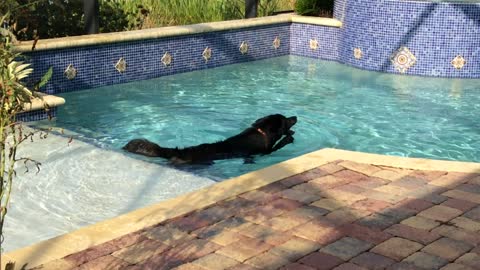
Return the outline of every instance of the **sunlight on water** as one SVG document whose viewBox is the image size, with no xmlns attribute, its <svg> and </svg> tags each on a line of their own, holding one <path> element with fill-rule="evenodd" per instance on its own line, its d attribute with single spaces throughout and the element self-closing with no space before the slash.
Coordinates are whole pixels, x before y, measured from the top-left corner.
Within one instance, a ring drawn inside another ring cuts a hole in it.
<svg viewBox="0 0 480 270">
<path fill-rule="evenodd" d="M 187 168 L 200 175 L 218 179 L 235 176 L 322 148 L 328 147 L 392 155 L 468 161 L 480 161 L 480 123 L 477 119 L 480 106 L 480 80 L 429 78 L 378 73 L 360 70 L 336 63 L 293 56 L 286 56 L 261 61 L 181 74 L 149 80 L 65 94 L 66 105 L 61 107 L 55 125 L 80 133 L 83 140 L 105 148 L 117 151 L 130 139 L 144 137 L 166 147 L 182 147 L 221 140 L 241 132 L 258 118 L 273 113 L 280 113 L 287 116 L 296 115 L 298 119 L 294 143 L 269 156 L 257 157 L 255 164 L 243 164 L 242 160 L 217 161 L 214 166 Z M 163 164 L 164 160 L 130 156 Z"/>
</svg>

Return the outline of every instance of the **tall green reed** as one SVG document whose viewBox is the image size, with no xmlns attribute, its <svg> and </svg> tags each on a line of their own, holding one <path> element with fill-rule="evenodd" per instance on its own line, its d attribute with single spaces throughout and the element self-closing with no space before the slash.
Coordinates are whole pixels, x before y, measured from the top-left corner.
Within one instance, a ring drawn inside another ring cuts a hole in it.
<svg viewBox="0 0 480 270">
<path fill-rule="evenodd" d="M 142 20 L 142 24 L 137 26 L 137 28 L 145 28 L 175 25 L 183 25 L 206 22 L 220 21 L 225 20 L 240 19 L 244 17 L 245 0 L 165 0 L 161 1 L 155 0 L 109 0 L 115 1 L 126 11 L 134 13 L 140 9 L 146 10 L 147 13 Z M 258 10 L 260 16 L 266 16 L 279 9 L 279 7 L 285 7 L 285 0 L 260 0 Z M 130 18 L 132 26 L 138 18 Z"/>
</svg>

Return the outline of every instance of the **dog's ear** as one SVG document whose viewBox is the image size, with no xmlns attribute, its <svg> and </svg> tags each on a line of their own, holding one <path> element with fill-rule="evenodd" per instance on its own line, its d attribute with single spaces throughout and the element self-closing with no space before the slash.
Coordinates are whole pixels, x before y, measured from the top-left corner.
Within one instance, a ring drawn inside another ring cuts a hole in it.
<svg viewBox="0 0 480 270">
<path fill-rule="evenodd" d="M 265 129 L 266 128 L 277 130 L 279 129 L 283 129 L 285 125 L 285 119 L 286 119 L 283 115 L 279 114 L 272 114 L 274 115 L 269 115 L 259 119 L 255 121 L 252 125 L 252 127 Z"/>
<path fill-rule="evenodd" d="M 270 116 L 266 116 L 266 117 L 261 118 L 255 121 L 252 125 L 252 127 L 257 128 L 259 128 L 265 125 L 265 122 L 268 120 L 266 119 Z"/>
<path fill-rule="evenodd" d="M 266 125 L 271 125 L 276 123 L 279 124 L 284 121 L 285 118 L 286 117 L 280 114 L 272 114 L 259 119 L 255 121 L 252 125 L 252 126 L 256 128 L 263 127 Z"/>
</svg>

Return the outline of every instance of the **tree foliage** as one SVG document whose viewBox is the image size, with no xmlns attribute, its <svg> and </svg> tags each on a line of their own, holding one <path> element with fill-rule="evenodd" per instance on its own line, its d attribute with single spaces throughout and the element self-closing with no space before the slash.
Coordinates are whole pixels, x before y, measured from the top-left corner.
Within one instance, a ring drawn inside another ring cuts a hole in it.
<svg viewBox="0 0 480 270">
<path fill-rule="evenodd" d="M 182 25 L 226 20 L 239 19 L 244 17 L 245 0 L 170 0 L 166 1 L 152 0 L 99 0 L 100 33 L 105 33 L 165 26 Z M 83 0 L 0 0 L 0 16 L 8 11 L 12 14 L 2 23 L 9 27 L 19 40 L 29 40 L 81 35 L 85 33 L 84 28 Z M 280 7 L 284 8 L 283 0 L 259 0 L 258 15 L 263 16 L 270 15 Z"/>
<path fill-rule="evenodd" d="M 3 23 L 8 26 L 16 37 L 20 40 L 31 40 L 41 38 L 51 38 L 81 35 L 85 33 L 84 28 L 83 0 L 3 0 L 0 4 L 0 14 L 5 14 L 8 10 L 12 15 Z M 101 32 L 110 32 L 127 30 L 129 27 L 129 21 L 137 14 L 132 11 L 124 10 L 121 1 L 115 0 L 100 0 L 100 6 Z"/>
<path fill-rule="evenodd" d="M 295 12 L 300 15 L 313 16 L 324 16 L 331 17 L 333 13 L 334 1 L 335 0 L 297 0 L 295 4 Z"/>
</svg>

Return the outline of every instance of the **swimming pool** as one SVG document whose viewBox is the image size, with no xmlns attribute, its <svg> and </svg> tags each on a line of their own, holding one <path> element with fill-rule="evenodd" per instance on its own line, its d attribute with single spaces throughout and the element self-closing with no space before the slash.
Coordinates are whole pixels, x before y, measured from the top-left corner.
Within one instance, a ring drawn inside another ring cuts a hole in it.
<svg viewBox="0 0 480 270">
<path fill-rule="evenodd" d="M 16 183 L 5 231 L 7 238 L 4 247 L 8 251 L 77 229 L 81 227 L 213 184 L 226 178 L 242 174 L 325 147 L 330 147 L 391 155 L 470 161 L 480 161 L 480 126 L 477 120 L 480 107 L 479 80 L 430 78 L 405 76 L 363 71 L 337 63 L 295 56 L 287 56 L 164 77 L 156 79 L 63 94 L 67 105 L 59 108 L 57 120 L 51 122 L 35 122 L 32 126 L 43 127 L 54 125 L 65 129 L 66 135 L 52 135 L 45 141 L 25 146 L 23 151 L 43 163 L 41 172 L 32 180 L 32 175 L 24 175 L 21 170 Z M 125 153 L 120 148 L 132 138 L 145 137 L 164 146 L 187 146 L 224 139 L 243 130 L 258 118 L 271 113 L 279 113 L 297 116 L 295 142 L 268 156 L 257 156 L 255 164 L 246 164 L 240 159 L 218 161 L 211 166 L 182 167 L 180 171 L 165 165 L 166 161 Z M 68 136 L 74 136 L 74 143 L 68 144 Z"/>
<path fill-rule="evenodd" d="M 199 175 L 218 180 L 240 175 L 308 152 L 327 147 L 391 155 L 480 162 L 480 124 L 477 120 L 480 107 L 479 79 L 445 79 L 403 76 L 358 70 L 338 63 L 294 56 L 286 56 L 249 63 L 232 65 L 219 68 L 174 75 L 161 78 L 63 94 L 67 104 L 59 109 L 55 125 L 78 133 L 80 139 L 106 149 L 117 151 L 130 139 L 143 137 L 166 147 L 183 147 L 225 139 L 245 129 L 258 118 L 268 114 L 279 113 L 289 116 L 296 115 L 299 120 L 295 127 L 295 143 L 287 146 L 271 155 L 257 157 L 255 164 L 244 164 L 242 159 L 218 161 L 212 166 L 182 167 Z M 156 163 L 166 164 L 166 160 L 131 156 Z"/>
</svg>

